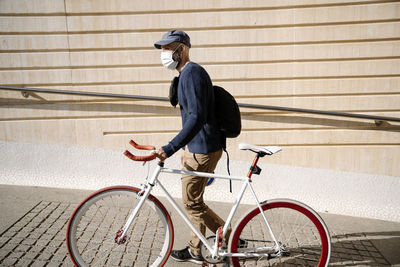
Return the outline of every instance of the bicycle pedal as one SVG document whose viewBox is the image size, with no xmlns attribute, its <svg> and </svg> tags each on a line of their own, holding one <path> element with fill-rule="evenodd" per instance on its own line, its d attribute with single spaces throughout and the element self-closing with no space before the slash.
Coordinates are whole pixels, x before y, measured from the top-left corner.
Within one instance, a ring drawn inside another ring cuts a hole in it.
<svg viewBox="0 0 400 267">
<path fill-rule="evenodd" d="M 221 225 L 218 229 L 216 235 L 217 233 L 217 247 L 221 247 L 223 244 L 223 229 Z"/>
<path fill-rule="evenodd" d="M 290 256 L 290 252 L 284 251 L 283 251 L 279 253 L 268 254 L 267 260 L 268 258 L 268 260 L 273 259 L 279 257 L 288 257 Z"/>
</svg>

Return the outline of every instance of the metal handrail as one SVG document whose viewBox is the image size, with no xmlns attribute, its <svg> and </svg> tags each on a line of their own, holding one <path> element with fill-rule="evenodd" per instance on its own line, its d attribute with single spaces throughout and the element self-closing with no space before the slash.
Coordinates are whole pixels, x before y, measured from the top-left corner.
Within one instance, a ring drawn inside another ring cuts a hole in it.
<svg viewBox="0 0 400 267">
<path fill-rule="evenodd" d="M 56 94 L 76 95 L 87 96 L 99 97 L 120 98 L 128 99 L 145 100 L 166 101 L 170 100 L 166 97 L 142 96 L 136 95 L 116 94 L 93 92 L 76 91 L 60 90 L 49 89 L 35 88 L 13 87 L 9 86 L 0 86 L 0 90 L 20 91 L 24 97 L 29 97 L 29 92 Z M 400 118 L 381 116 L 369 115 L 352 113 L 348 113 L 327 111 L 307 109 L 275 106 L 264 105 L 248 104 L 238 103 L 239 107 L 274 110 L 285 111 L 300 113 L 304 113 L 334 116 L 348 117 L 374 120 L 377 124 L 385 121 L 400 122 Z"/>
</svg>

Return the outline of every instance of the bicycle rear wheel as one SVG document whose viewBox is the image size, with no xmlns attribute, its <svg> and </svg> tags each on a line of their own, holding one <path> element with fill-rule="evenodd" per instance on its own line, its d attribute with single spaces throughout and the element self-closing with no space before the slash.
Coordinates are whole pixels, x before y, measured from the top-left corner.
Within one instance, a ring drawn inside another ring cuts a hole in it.
<svg viewBox="0 0 400 267">
<path fill-rule="evenodd" d="M 284 266 L 292 264 L 298 266 L 327 266 L 329 261 L 331 248 L 329 232 L 321 217 L 309 207 L 302 203 L 293 200 L 285 199 L 277 199 L 264 202 L 262 205 L 262 209 L 267 219 L 278 242 L 285 251 L 282 255 L 274 255 L 267 250 L 273 247 L 274 243 L 259 209 L 255 208 L 243 217 L 237 226 L 232 236 L 230 247 L 231 253 L 269 253 L 270 257 L 244 258 L 232 257 L 232 262 L 235 267 L 242 266 Z M 239 247 L 238 244 L 243 243 L 246 241 L 246 247 Z"/>
<path fill-rule="evenodd" d="M 116 244 L 115 239 L 119 230 L 122 229 L 132 211 L 136 206 L 139 200 L 137 196 L 140 189 L 131 187 L 111 187 L 100 190 L 91 195 L 78 206 L 72 215 L 68 224 L 67 235 L 67 245 L 70 256 L 75 266 L 163 266 L 167 260 L 173 246 L 173 226 L 170 216 L 162 204 L 154 197 L 150 195 L 141 208 L 126 235 L 126 241 L 122 244 Z"/>
</svg>

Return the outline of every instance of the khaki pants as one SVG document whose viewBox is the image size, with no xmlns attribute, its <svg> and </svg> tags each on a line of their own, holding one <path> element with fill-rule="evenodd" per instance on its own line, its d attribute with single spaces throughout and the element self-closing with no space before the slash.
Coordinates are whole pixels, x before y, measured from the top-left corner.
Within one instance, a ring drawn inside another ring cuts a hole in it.
<svg viewBox="0 0 400 267">
<path fill-rule="evenodd" d="M 182 197 L 184 206 L 194 226 L 205 236 L 207 226 L 214 234 L 219 227 L 224 225 L 224 220 L 222 219 L 204 203 L 203 196 L 208 178 L 188 175 L 182 175 Z M 222 154 L 222 150 L 207 154 L 196 154 L 189 152 L 187 148 L 184 153 L 184 157 L 183 170 L 205 172 L 209 173 L 213 172 Z M 201 241 L 192 231 L 191 235 L 191 239 L 189 242 L 189 246 L 192 253 L 197 256 L 200 256 L 200 251 Z M 230 231 L 227 235 L 229 238 Z"/>
</svg>

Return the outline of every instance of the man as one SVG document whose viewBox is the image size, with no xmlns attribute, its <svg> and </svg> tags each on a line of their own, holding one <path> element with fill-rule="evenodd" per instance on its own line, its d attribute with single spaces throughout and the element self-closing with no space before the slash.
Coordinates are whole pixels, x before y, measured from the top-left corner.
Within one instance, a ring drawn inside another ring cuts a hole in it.
<svg viewBox="0 0 400 267">
<path fill-rule="evenodd" d="M 163 161 L 182 148 L 185 148 L 182 161 L 184 170 L 204 172 L 213 172 L 222 154 L 222 149 L 225 145 L 225 138 L 217 127 L 209 123 L 215 121 L 214 108 L 214 93 L 211 80 L 207 72 L 199 65 L 190 61 L 189 50 L 191 46 L 189 37 L 185 32 L 178 30 L 172 30 L 163 35 L 161 40 L 153 45 L 158 49 L 162 49 L 161 56 L 162 64 L 167 68 L 172 70 L 176 69 L 179 73 L 178 96 L 182 120 L 182 130 L 169 143 L 158 150 L 156 154 L 159 159 Z M 224 221 L 204 203 L 203 198 L 204 191 L 208 178 L 185 175 L 181 178 L 183 204 L 192 222 L 204 236 L 207 226 L 214 234 L 219 227 L 224 225 Z M 189 246 L 181 250 L 172 250 L 171 257 L 178 261 L 188 261 L 201 264 L 203 260 L 200 250 L 201 240 L 192 232 Z"/>
</svg>

